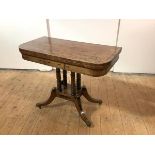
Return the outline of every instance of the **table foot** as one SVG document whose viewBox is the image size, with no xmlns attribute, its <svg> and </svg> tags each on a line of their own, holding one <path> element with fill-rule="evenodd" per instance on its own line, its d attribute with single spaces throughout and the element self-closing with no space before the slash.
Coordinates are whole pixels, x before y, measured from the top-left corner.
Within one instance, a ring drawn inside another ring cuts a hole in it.
<svg viewBox="0 0 155 155">
<path fill-rule="evenodd" d="M 80 98 L 75 98 L 73 101 L 78 112 L 81 118 L 89 128 L 91 126 L 91 122 L 87 117 L 85 113 L 84 111 L 83 113 L 83 111 Z"/>
<path fill-rule="evenodd" d="M 88 127 L 91 127 L 91 123 L 92 125 L 91 120 L 90 122 L 85 113 L 85 112 L 82 111 L 80 115 L 81 119 L 85 122 Z"/>
<path fill-rule="evenodd" d="M 49 104 L 55 99 L 56 95 L 56 88 L 54 87 L 51 92 L 50 96 L 46 101 L 39 103 L 38 103 L 35 105 L 41 109 L 42 106 L 45 106 Z"/>
<path fill-rule="evenodd" d="M 98 99 L 96 99 L 90 96 L 85 86 L 83 86 L 82 89 L 82 94 L 87 100 L 91 102 L 96 103 L 102 104 L 102 100 Z"/>
</svg>

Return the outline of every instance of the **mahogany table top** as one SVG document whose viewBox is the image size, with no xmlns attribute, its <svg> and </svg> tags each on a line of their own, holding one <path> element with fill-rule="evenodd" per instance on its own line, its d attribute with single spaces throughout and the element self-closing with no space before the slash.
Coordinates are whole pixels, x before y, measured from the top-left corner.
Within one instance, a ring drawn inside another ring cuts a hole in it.
<svg viewBox="0 0 155 155">
<path fill-rule="evenodd" d="M 42 37 L 37 39 L 24 43 L 19 46 L 19 49 L 24 59 L 36 62 L 55 67 L 59 64 L 59 67 L 63 69 L 74 71 L 79 70 L 76 72 L 80 72 L 84 74 L 90 75 L 95 76 L 99 76 L 104 75 L 103 70 L 107 69 L 104 72 L 110 71 L 109 70 L 115 63 L 118 59 L 120 53 L 122 49 L 121 47 L 110 46 L 97 44 L 88 43 L 73 41 L 54 38 L 44 37 Z M 98 71 L 102 71 L 102 74 L 98 73 L 94 73 Z M 65 65 L 68 65 L 68 67 L 65 68 Z M 87 73 L 87 69 L 88 71 L 90 73 Z M 74 68 L 73 70 L 71 69 Z"/>
</svg>

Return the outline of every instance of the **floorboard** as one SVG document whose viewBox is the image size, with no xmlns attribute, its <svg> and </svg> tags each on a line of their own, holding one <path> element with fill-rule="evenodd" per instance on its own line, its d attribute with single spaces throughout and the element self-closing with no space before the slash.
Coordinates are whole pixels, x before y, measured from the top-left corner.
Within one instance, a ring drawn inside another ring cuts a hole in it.
<svg viewBox="0 0 155 155">
<path fill-rule="evenodd" d="M 88 116 L 93 123 L 92 127 L 88 128 L 79 117 L 78 113 L 72 102 L 57 98 L 55 99 L 53 103 L 44 108 L 40 109 L 35 106 L 36 103 L 47 99 L 50 93 L 51 88 L 56 85 L 55 75 L 55 71 L 47 72 L 16 70 L 0 70 L 0 134 L 23 135 L 49 135 L 53 134 L 66 135 L 135 135 L 142 135 L 155 134 L 155 75 L 137 74 L 127 74 L 110 72 L 104 77 L 95 78 L 88 76 L 82 75 L 82 84 L 86 85 L 91 96 L 102 99 L 104 104 L 100 105 L 95 103 L 91 103 L 82 97 L 82 105 Z M 70 74 L 68 74 L 68 80 L 70 83 Z"/>
</svg>

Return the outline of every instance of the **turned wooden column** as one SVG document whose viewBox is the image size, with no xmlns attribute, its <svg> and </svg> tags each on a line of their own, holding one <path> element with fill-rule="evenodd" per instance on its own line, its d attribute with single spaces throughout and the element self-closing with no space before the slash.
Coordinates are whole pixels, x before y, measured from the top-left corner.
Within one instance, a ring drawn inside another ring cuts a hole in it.
<svg viewBox="0 0 155 155">
<path fill-rule="evenodd" d="M 61 76 L 60 69 L 58 68 L 56 68 L 56 72 L 57 86 L 57 90 L 62 91 L 61 84 Z"/>
<path fill-rule="evenodd" d="M 77 82 L 76 80 L 77 84 L 77 89 L 78 91 L 81 90 L 81 74 L 79 73 L 77 73 L 77 80 L 76 78 Z"/>
<path fill-rule="evenodd" d="M 71 72 L 71 94 L 73 97 L 76 93 L 75 79 L 75 72 Z"/>
<path fill-rule="evenodd" d="M 63 70 L 63 82 L 64 88 L 67 88 L 67 71 L 65 70 Z"/>
</svg>

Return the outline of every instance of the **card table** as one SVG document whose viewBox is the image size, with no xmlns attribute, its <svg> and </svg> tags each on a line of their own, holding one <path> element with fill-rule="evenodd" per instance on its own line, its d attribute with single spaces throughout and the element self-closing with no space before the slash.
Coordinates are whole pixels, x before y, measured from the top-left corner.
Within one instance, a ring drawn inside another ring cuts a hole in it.
<svg viewBox="0 0 155 155">
<path fill-rule="evenodd" d="M 81 96 L 83 95 L 88 101 L 101 104 L 102 100 L 93 98 L 89 95 L 86 87 L 81 85 L 81 74 L 97 77 L 106 75 L 113 66 L 117 61 L 122 48 L 120 47 L 104 45 L 88 43 L 73 41 L 61 39 L 46 37 L 42 37 L 37 39 L 24 43 L 19 46 L 19 51 L 21 52 L 23 60 L 26 60 L 46 65 L 51 66 L 56 68 L 56 72 L 57 86 L 53 88 L 49 97 L 46 101 L 36 104 L 36 106 L 40 108 L 49 104 L 53 101 L 55 97 L 59 97 L 73 102 L 81 118 L 86 124 L 86 125 L 90 127 L 92 123 L 87 117 L 85 112 L 83 110 L 81 102 Z M 71 85 L 67 81 L 67 72 L 71 72 Z"/>
</svg>

